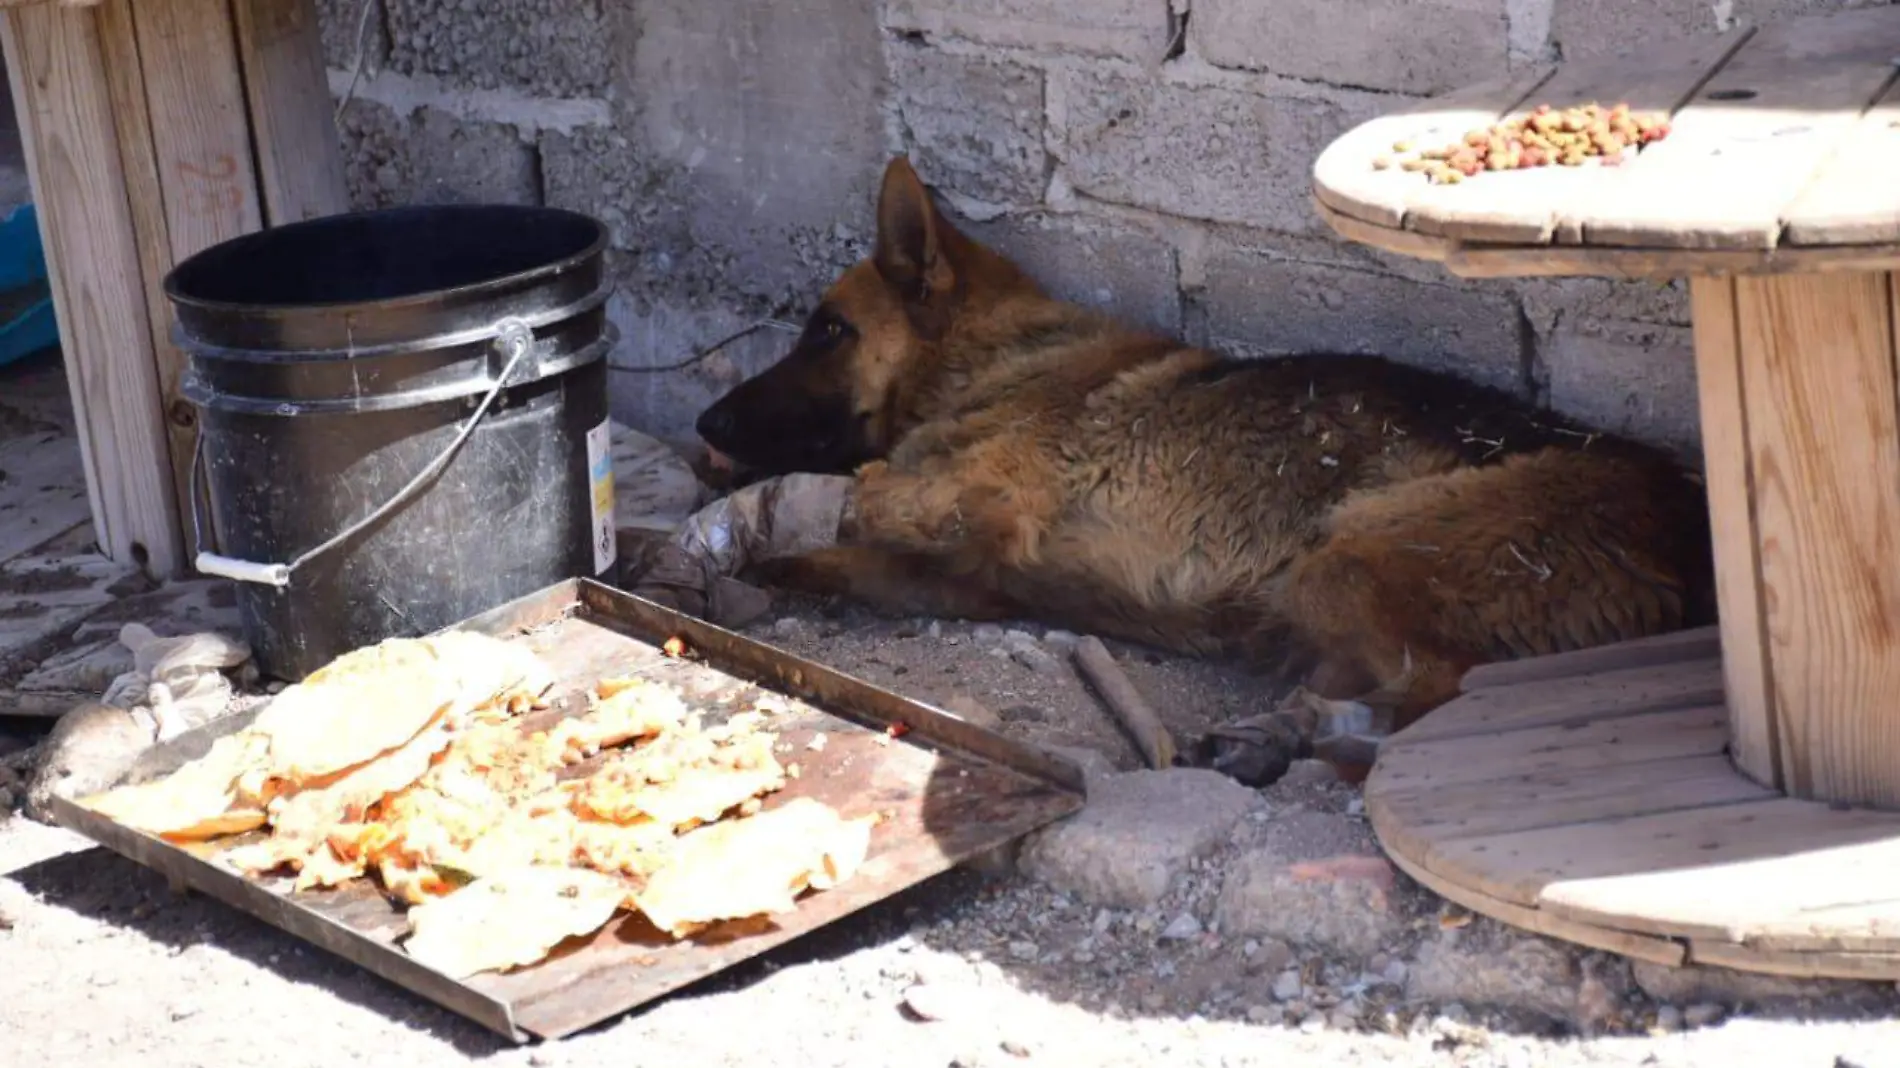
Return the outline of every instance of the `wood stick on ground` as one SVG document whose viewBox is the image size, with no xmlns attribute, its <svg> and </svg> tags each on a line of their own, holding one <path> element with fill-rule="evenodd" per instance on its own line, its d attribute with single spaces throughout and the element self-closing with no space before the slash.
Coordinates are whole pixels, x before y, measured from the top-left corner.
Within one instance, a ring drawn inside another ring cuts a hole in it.
<svg viewBox="0 0 1900 1068">
<path fill-rule="evenodd" d="M 1176 752 L 1174 740 L 1157 715 L 1146 702 L 1100 640 L 1091 636 L 1082 639 L 1075 648 L 1073 658 L 1078 670 L 1127 731 L 1151 768 L 1167 768 L 1174 764 Z"/>
</svg>

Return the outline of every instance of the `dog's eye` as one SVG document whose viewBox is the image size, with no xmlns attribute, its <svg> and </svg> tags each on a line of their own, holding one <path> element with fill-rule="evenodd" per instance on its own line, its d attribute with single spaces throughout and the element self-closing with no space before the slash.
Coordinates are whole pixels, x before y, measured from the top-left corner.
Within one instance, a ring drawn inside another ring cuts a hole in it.
<svg viewBox="0 0 1900 1068">
<path fill-rule="evenodd" d="M 830 340 L 836 340 L 842 337 L 844 333 L 844 328 L 842 323 L 834 318 L 826 322 L 824 329 L 826 338 Z"/>
</svg>

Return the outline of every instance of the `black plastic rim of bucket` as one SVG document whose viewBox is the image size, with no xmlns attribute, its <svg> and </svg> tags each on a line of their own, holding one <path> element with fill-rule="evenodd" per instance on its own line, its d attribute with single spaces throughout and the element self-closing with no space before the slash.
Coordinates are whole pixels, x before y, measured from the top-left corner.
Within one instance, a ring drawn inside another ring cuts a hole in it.
<svg viewBox="0 0 1900 1068">
<path fill-rule="evenodd" d="M 163 278 L 163 290 L 177 313 L 179 342 L 196 356 L 269 362 L 351 358 L 394 347 L 417 349 L 467 342 L 494 322 L 511 317 L 545 321 L 579 310 L 606 287 L 602 257 L 610 239 L 605 226 L 593 217 L 564 209 L 516 205 L 411 205 L 327 216 L 259 231 L 215 245 L 179 263 Z"/>
</svg>

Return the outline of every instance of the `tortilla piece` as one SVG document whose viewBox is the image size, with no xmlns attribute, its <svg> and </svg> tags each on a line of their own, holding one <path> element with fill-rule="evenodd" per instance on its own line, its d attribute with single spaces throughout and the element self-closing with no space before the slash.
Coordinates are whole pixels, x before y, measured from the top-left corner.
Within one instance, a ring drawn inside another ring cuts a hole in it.
<svg viewBox="0 0 1900 1068">
<path fill-rule="evenodd" d="M 809 887 L 833 888 L 850 878 L 867 856 L 872 817 L 846 821 L 828 806 L 811 798 L 795 798 L 772 810 L 748 818 L 712 824 L 680 837 L 671 859 L 633 897 L 639 909 L 660 929 L 678 939 L 716 922 L 793 911 L 797 896 Z"/>
<path fill-rule="evenodd" d="M 546 735 L 547 742 L 562 764 L 578 763 L 602 750 L 637 740 L 650 739 L 680 727 L 688 717 L 689 709 L 676 690 L 645 680 L 617 681 L 611 696 L 597 701 L 589 711 L 556 724 Z"/>
<path fill-rule="evenodd" d="M 122 787 L 80 801 L 84 806 L 123 826 L 176 841 L 200 840 L 252 830 L 265 824 L 265 810 L 245 797 L 239 781 L 264 761 L 268 740 L 246 731 L 216 739 L 204 757 L 186 764 L 165 778 L 133 786 Z"/>
<path fill-rule="evenodd" d="M 581 783 L 575 790 L 575 810 L 585 816 L 622 823 L 648 819 L 678 830 L 713 821 L 736 806 L 784 786 L 787 776 L 771 750 L 776 736 L 760 733 L 723 748 L 704 736 L 665 735 L 644 747 L 618 756 L 616 760 Z"/>
<path fill-rule="evenodd" d="M 460 691 L 449 664 L 440 659 L 430 646 L 419 640 L 393 639 L 339 657 L 304 681 L 281 692 L 255 720 L 250 730 L 269 736 L 272 775 L 298 783 L 334 775 L 406 743 L 457 701 Z"/>
<path fill-rule="evenodd" d="M 594 871 L 537 865 L 481 878 L 446 896 L 412 908 L 408 915 L 413 933 L 403 944 L 410 957 L 457 980 L 482 972 L 503 970 L 538 962 L 563 940 L 600 931 L 618 909 L 627 890 L 618 880 Z"/>
<path fill-rule="evenodd" d="M 525 645 L 466 631 L 451 631 L 423 639 L 442 661 L 452 676 L 458 680 L 466 707 L 473 710 L 495 702 L 506 706 L 519 696 L 537 700 L 553 687 L 556 679 L 548 666 Z"/>
</svg>

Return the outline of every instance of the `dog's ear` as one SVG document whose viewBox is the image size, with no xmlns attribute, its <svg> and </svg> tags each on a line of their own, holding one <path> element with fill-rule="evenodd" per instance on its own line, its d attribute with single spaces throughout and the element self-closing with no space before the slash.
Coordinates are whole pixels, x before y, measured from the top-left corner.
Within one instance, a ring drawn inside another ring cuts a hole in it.
<svg viewBox="0 0 1900 1068">
<path fill-rule="evenodd" d="M 955 271 L 945 254 L 943 238 L 944 225 L 925 186 L 905 156 L 897 156 L 888 165 L 883 178 L 878 209 L 878 231 L 873 262 L 880 276 L 901 293 L 908 305 L 923 306 L 935 304 L 955 290 Z"/>
</svg>

